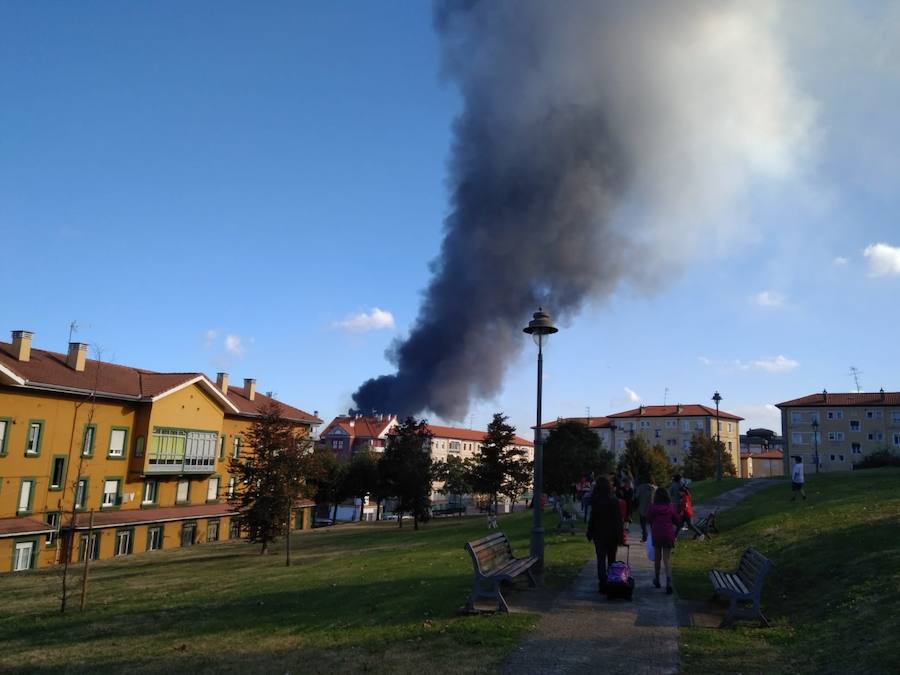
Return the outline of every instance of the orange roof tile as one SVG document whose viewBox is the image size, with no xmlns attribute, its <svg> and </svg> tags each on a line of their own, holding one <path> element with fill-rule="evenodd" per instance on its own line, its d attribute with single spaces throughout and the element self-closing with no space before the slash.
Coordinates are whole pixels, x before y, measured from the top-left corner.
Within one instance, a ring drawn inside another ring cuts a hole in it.
<svg viewBox="0 0 900 675">
<path fill-rule="evenodd" d="M 708 406 L 697 404 L 686 404 L 682 405 L 669 405 L 665 406 L 653 405 L 644 406 L 623 412 L 608 415 L 609 418 L 654 417 L 677 417 L 716 416 L 716 410 Z M 744 420 L 742 417 L 720 410 L 718 415 L 721 419 Z"/>
<path fill-rule="evenodd" d="M 900 405 L 900 392 L 842 393 L 822 392 L 776 404 L 777 408 L 788 407 L 825 406 L 848 406 L 887 405 L 896 406 Z"/>
<path fill-rule="evenodd" d="M 611 420 L 607 417 L 570 417 L 568 418 L 559 418 L 551 422 L 542 424 L 540 428 L 545 429 L 554 429 L 560 422 L 576 422 L 587 425 L 590 428 L 608 428 L 611 424 Z"/>
<path fill-rule="evenodd" d="M 469 429 L 458 428 L 434 425 L 429 424 L 427 427 L 434 437 L 439 438 L 481 442 L 485 439 L 486 432 Z M 531 447 L 533 446 L 533 442 L 518 436 L 514 437 L 516 444 Z"/>
<path fill-rule="evenodd" d="M 21 517 L 7 518 L 0 519 L 0 538 L 19 536 L 23 536 L 31 534 L 44 534 L 54 532 L 55 528 L 51 526 L 47 523 L 39 520 Z"/>
</svg>

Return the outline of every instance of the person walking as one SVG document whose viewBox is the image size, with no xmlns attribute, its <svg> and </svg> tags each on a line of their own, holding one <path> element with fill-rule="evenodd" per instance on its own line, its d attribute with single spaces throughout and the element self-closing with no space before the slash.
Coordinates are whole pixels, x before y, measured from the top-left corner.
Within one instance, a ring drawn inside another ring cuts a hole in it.
<svg viewBox="0 0 900 675">
<path fill-rule="evenodd" d="M 802 461 L 802 457 L 798 455 L 799 456 L 794 456 L 795 463 L 792 469 L 792 495 L 791 502 L 795 501 L 798 493 L 802 496 L 803 500 L 806 500 L 807 496 L 804 490 L 805 479 L 804 474 L 804 467 Z"/>
<path fill-rule="evenodd" d="M 657 488 L 652 482 L 649 476 L 643 475 L 641 481 L 636 491 L 635 496 L 641 529 L 642 536 L 641 543 L 646 542 L 647 538 L 647 512 L 651 505 L 654 494 Z"/>
<path fill-rule="evenodd" d="M 681 489 L 681 495 L 678 509 L 681 520 L 682 527 L 687 527 L 694 531 L 700 540 L 705 539 L 705 535 L 697 526 L 693 524 L 692 520 L 694 513 L 692 505 L 692 498 L 691 491 L 685 484 Z"/>
<path fill-rule="evenodd" d="M 613 495 L 611 485 L 608 479 L 600 476 L 594 484 L 590 517 L 586 534 L 588 540 L 593 542 L 597 558 L 598 589 L 601 593 L 605 590 L 608 566 L 615 562 L 618 546 L 622 543 L 624 529 L 617 499 Z"/>
<path fill-rule="evenodd" d="M 663 486 L 656 490 L 652 504 L 647 513 L 647 519 L 650 524 L 654 550 L 654 568 L 655 574 L 653 582 L 654 587 L 660 588 L 660 570 L 662 565 L 666 575 L 666 593 L 670 595 L 673 591 L 671 584 L 671 556 L 675 543 L 676 529 L 680 523 L 678 515 L 672 503 L 668 492 Z"/>
<path fill-rule="evenodd" d="M 672 502 L 676 504 L 679 502 L 681 489 L 685 485 L 681 474 L 676 473 L 673 477 L 672 483 L 669 489 L 669 495 Z"/>
</svg>

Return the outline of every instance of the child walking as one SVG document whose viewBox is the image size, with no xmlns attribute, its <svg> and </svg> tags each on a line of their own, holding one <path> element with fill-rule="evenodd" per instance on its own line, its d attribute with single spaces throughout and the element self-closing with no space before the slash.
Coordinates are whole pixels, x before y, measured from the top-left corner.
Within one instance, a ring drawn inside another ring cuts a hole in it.
<svg viewBox="0 0 900 675">
<path fill-rule="evenodd" d="M 686 485 L 681 488 L 681 495 L 679 505 L 679 514 L 681 518 L 682 527 L 687 527 L 694 531 L 700 540 L 705 539 L 705 535 L 697 526 L 693 524 L 692 520 L 694 513 L 692 505 L 692 496 L 689 488 Z"/>
<path fill-rule="evenodd" d="M 792 502 L 796 500 L 797 492 L 801 495 L 805 501 L 807 497 L 804 490 L 804 484 L 805 480 L 804 475 L 804 469 L 802 461 L 802 457 L 798 455 L 799 456 L 794 456 L 795 463 L 792 470 Z"/>
<path fill-rule="evenodd" d="M 676 530 L 680 525 L 680 519 L 671 501 L 668 491 L 663 487 L 658 487 L 655 493 L 653 503 L 647 513 L 647 520 L 651 528 L 651 533 L 654 549 L 654 566 L 655 576 L 653 582 L 654 587 L 660 588 L 660 569 L 662 564 L 666 575 L 666 593 L 670 595 L 673 591 L 671 583 L 671 554 L 675 544 L 675 536 Z"/>
</svg>

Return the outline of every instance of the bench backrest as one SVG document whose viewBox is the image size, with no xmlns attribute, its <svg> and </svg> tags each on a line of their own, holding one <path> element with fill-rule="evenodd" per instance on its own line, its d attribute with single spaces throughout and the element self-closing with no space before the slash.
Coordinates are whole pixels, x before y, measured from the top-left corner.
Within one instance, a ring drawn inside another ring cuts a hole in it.
<svg viewBox="0 0 900 675">
<path fill-rule="evenodd" d="M 466 549 L 472 557 L 473 563 L 481 574 L 488 574 L 494 569 L 501 566 L 513 558 L 511 547 L 508 538 L 501 532 L 497 532 L 481 539 L 466 543 Z"/>
<path fill-rule="evenodd" d="M 741 558 L 737 573 L 748 589 L 752 592 L 756 592 L 762 585 L 765 576 L 773 565 L 772 561 L 764 556 L 752 547 L 750 547 L 743 554 Z"/>
</svg>

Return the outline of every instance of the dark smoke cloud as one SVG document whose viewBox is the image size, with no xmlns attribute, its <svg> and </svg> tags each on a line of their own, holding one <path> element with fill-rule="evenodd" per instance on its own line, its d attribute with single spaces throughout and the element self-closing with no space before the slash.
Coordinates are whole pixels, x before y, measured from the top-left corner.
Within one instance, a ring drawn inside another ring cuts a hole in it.
<svg viewBox="0 0 900 675">
<path fill-rule="evenodd" d="M 710 9 L 701 3 L 536 2 L 492 0 L 488 2 L 442 2 L 435 7 L 435 23 L 444 51 L 444 74 L 460 88 L 465 108 L 456 121 L 449 171 L 451 211 L 444 224 L 445 236 L 420 311 L 407 339 L 394 343 L 388 353 L 398 372 L 366 381 L 353 396 L 357 409 L 413 414 L 428 410 L 446 419 L 463 420 L 471 400 L 488 398 L 499 392 L 508 362 L 526 343 L 521 329 L 540 304 L 558 320 L 576 314 L 587 300 L 605 297 L 626 277 L 641 284 L 654 275 L 646 269 L 673 265 L 682 258 L 681 246 L 690 244 L 699 222 L 738 192 L 748 170 L 729 167 L 735 156 L 752 169 L 783 170 L 784 143 L 769 143 L 769 154 L 730 140 L 736 131 L 710 120 L 717 110 L 691 110 L 730 94 L 731 61 L 714 50 L 706 56 L 726 63 L 713 67 L 703 86 L 713 92 L 698 93 L 690 75 L 665 61 L 678 55 L 678 39 L 704 43 L 704 20 L 736 21 L 741 64 L 752 69 L 753 58 L 767 65 L 766 21 L 759 21 L 754 9 Z M 776 101 L 763 111 L 764 120 L 781 121 L 784 111 L 795 112 L 790 89 L 776 77 L 771 89 Z M 719 141 L 724 149 L 691 154 L 693 145 Z M 759 106 L 752 106 L 728 124 L 760 116 Z M 673 185 L 673 174 L 683 181 L 705 181 L 703 187 Z M 663 208 L 671 220 L 656 217 Z M 776 53 L 770 59 L 778 72 Z"/>
</svg>

